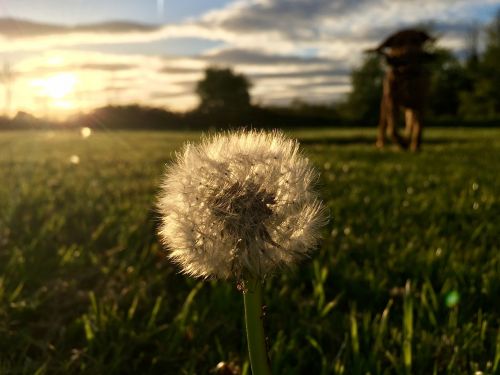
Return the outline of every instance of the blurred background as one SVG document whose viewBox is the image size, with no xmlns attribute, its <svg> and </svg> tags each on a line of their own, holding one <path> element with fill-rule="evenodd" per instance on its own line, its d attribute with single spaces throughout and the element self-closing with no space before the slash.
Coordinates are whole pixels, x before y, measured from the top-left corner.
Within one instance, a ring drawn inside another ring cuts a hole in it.
<svg viewBox="0 0 500 375">
<path fill-rule="evenodd" d="M 159 220 L 155 205 L 164 168 L 186 141 L 198 141 L 203 132 L 239 126 L 281 128 L 300 141 L 303 152 L 320 172 L 318 190 L 331 214 L 319 248 L 297 268 L 266 280 L 264 298 L 267 309 L 265 322 L 272 368 L 275 374 L 402 374 L 458 374 L 491 375 L 500 373 L 500 198 L 500 62 L 500 0 L 180 0 L 0 0 L 0 309 L 0 374 L 250 374 L 244 329 L 242 294 L 232 282 L 195 280 L 184 276 L 168 261 L 156 234 Z M 386 63 L 377 55 L 363 51 L 377 47 L 386 37 L 406 27 L 424 30 L 437 38 L 430 48 L 434 57 L 425 65 L 430 77 L 422 152 L 411 153 L 387 147 L 381 151 L 374 146 Z"/>
<path fill-rule="evenodd" d="M 0 77 L 3 88 L 0 92 L 3 116 L 0 126 L 36 126 L 47 120 L 82 126 L 98 126 L 97 121 L 111 127 L 145 127 L 176 128 L 237 125 L 273 126 L 277 120 L 283 126 L 337 125 L 341 123 L 368 125 L 376 122 L 381 92 L 382 67 L 377 56 L 363 54 L 364 50 L 375 47 L 389 35 L 403 28 L 421 28 L 437 38 L 434 48 L 437 55 L 431 66 L 432 82 L 427 116 L 432 123 L 492 121 L 500 116 L 500 100 L 495 88 L 499 86 L 500 15 L 498 1 L 486 0 L 471 1 L 449 0 L 416 2 L 412 1 L 238 1 L 222 0 L 203 2 L 188 0 L 181 2 L 164 0 L 132 1 L 96 1 L 17 0 L 0 3 Z M 207 79 L 206 68 L 214 68 L 207 87 L 199 87 L 199 82 Z M 14 125 L 7 118 L 18 119 Z"/>
</svg>

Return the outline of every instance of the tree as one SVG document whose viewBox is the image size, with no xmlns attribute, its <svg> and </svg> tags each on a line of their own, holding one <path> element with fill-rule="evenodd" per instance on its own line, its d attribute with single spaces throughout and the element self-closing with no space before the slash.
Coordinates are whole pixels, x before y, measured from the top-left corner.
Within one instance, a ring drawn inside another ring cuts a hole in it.
<svg viewBox="0 0 500 375">
<path fill-rule="evenodd" d="M 500 11 L 499 9 L 492 23 L 488 26 L 486 36 L 486 48 L 483 54 L 480 58 L 475 70 L 473 91 L 461 93 L 461 114 L 468 118 L 497 118 L 500 114 L 500 97 L 498 94 L 498 87 L 500 87 Z"/>
<path fill-rule="evenodd" d="M 377 121 L 382 93 L 382 85 L 384 74 L 378 55 L 371 54 L 366 56 L 360 67 L 353 70 L 351 77 L 352 86 L 352 90 L 349 94 L 346 101 L 340 108 L 343 113 L 348 117 L 352 119 L 367 121 Z"/>
<path fill-rule="evenodd" d="M 439 48 L 434 50 L 434 57 L 428 68 L 431 78 L 428 99 L 428 105 L 429 111 L 434 117 L 451 116 L 457 116 L 460 108 L 460 96 L 462 92 L 471 90 L 472 85 L 472 81 L 467 71 L 452 52 L 446 49 Z"/>
<path fill-rule="evenodd" d="M 245 109 L 249 109 L 251 105 L 249 90 L 251 86 L 250 81 L 242 74 L 236 74 L 229 68 L 222 68 L 210 67 L 205 70 L 205 75 L 203 79 L 199 81 L 196 87 L 196 92 L 200 99 L 199 110 L 206 112 L 215 112 L 223 110 L 227 110 L 231 111 Z"/>
<path fill-rule="evenodd" d="M 475 69 L 479 61 L 479 50 L 481 29 L 478 23 L 474 22 L 470 26 L 467 31 L 466 38 L 466 66 L 470 68 Z"/>
</svg>

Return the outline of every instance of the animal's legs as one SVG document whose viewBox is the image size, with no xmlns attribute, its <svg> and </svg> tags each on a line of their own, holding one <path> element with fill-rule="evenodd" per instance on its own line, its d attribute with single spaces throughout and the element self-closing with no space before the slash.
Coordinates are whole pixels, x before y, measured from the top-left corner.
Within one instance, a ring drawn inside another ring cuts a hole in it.
<svg viewBox="0 0 500 375">
<path fill-rule="evenodd" d="M 409 140 L 411 137 L 413 121 L 414 121 L 413 116 L 413 110 L 406 108 L 405 111 L 405 124 L 404 137 Z"/>
<path fill-rule="evenodd" d="M 387 119 L 387 132 L 392 141 L 402 148 L 406 148 L 406 144 L 399 134 L 397 130 L 397 121 L 399 114 L 399 107 L 395 104 L 393 100 L 387 100 L 387 114 L 386 112 Z"/>
<path fill-rule="evenodd" d="M 422 115 L 421 111 L 416 110 L 412 110 L 412 129 L 410 143 L 410 147 L 411 151 L 418 151 L 420 148 L 422 136 Z"/>
<path fill-rule="evenodd" d="M 387 125 L 387 112 L 386 97 L 384 94 L 381 101 L 380 110 L 380 115 L 377 135 L 376 146 L 380 148 L 383 148 L 385 143 L 385 136 Z"/>
</svg>

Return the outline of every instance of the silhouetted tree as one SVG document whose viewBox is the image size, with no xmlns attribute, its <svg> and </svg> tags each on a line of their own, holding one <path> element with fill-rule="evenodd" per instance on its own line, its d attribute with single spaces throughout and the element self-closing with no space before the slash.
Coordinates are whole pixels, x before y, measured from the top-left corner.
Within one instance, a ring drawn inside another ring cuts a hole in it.
<svg viewBox="0 0 500 375">
<path fill-rule="evenodd" d="M 433 61 L 430 64 L 429 69 L 431 76 L 430 88 L 428 98 L 428 108 L 431 115 L 435 117 L 453 117 L 458 115 L 460 107 L 460 93 L 472 89 L 472 80 L 467 69 L 460 62 L 452 52 L 446 49 L 435 49 Z"/>
<path fill-rule="evenodd" d="M 474 76 L 474 86 L 472 91 L 462 93 L 461 98 L 461 114 L 467 118 L 494 118 L 500 116 L 500 95 L 498 95 L 498 87 L 500 87 L 500 9 L 491 24 L 488 26 L 486 36 L 486 48 L 482 56 L 480 56 Z"/>
<path fill-rule="evenodd" d="M 377 121 L 381 99 L 382 87 L 382 82 L 384 74 L 379 57 L 375 55 L 366 55 L 360 67 L 353 70 L 351 76 L 352 90 L 349 94 L 346 102 L 342 104 L 339 108 L 343 115 L 349 118 L 359 120 L 375 122 Z"/>
<path fill-rule="evenodd" d="M 475 22 L 475 23 L 471 24 L 467 31 L 466 38 L 466 66 L 475 69 L 479 61 L 479 54 L 480 56 L 479 50 L 480 40 L 481 28 L 479 24 Z"/>
<path fill-rule="evenodd" d="M 251 86 L 250 81 L 242 74 L 235 73 L 229 68 L 222 68 L 210 67 L 205 70 L 205 75 L 203 79 L 199 81 L 196 87 L 196 92 L 200 99 L 199 110 L 207 112 L 214 112 L 222 110 L 234 110 L 247 109 L 251 106 L 249 90 Z"/>
</svg>

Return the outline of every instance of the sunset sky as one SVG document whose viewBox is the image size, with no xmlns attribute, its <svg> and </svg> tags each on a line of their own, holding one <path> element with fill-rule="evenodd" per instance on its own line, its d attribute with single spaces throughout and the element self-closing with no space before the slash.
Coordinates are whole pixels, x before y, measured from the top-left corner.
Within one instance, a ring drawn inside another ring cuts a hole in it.
<svg viewBox="0 0 500 375">
<path fill-rule="evenodd" d="M 467 32 L 474 24 L 489 22 L 500 7 L 500 0 L 354 0 L 176 0 L 0 0 L 0 73 L 2 86 L 0 90 L 0 111 L 14 115 L 19 109 L 43 116 L 60 117 L 104 105 L 137 103 L 175 110 L 187 110 L 197 105 L 194 87 L 207 65 L 233 66 L 235 70 L 247 74 L 253 83 L 252 95 L 255 102 L 269 104 L 286 104 L 296 97 L 313 102 L 333 102 L 350 90 L 349 72 L 360 60 L 363 49 L 374 46 L 389 34 L 403 27 L 432 23 L 441 45 L 454 49 L 458 53 L 464 49 Z"/>
</svg>

